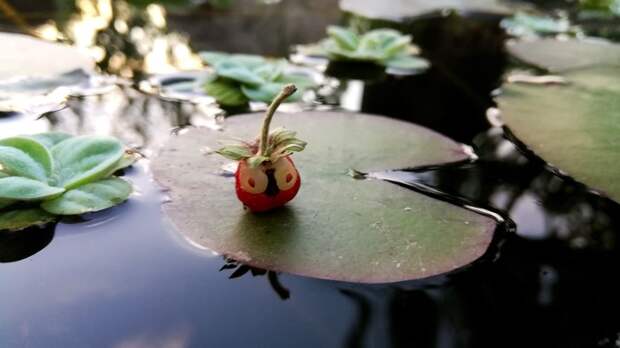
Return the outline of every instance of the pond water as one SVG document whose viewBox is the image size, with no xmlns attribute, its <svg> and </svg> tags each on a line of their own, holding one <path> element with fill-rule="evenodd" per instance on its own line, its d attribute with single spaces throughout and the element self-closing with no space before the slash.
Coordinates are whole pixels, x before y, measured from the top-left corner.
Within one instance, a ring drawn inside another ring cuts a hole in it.
<svg viewBox="0 0 620 348">
<path fill-rule="evenodd" d="M 66 219 L 53 226 L 0 235 L 0 347 L 10 347 L 396 347 L 620 347 L 620 287 L 618 280 L 620 205 L 549 168 L 543 161 L 525 150 L 510 134 L 488 124 L 485 111 L 494 105 L 490 93 L 499 85 L 508 60 L 503 50 L 504 33 L 497 28 L 497 18 L 464 19 L 456 16 L 429 19 L 409 28 L 434 65 L 428 72 L 412 76 L 386 76 L 370 79 L 341 80 L 350 97 L 329 96 L 305 108 L 344 109 L 385 115 L 421 124 L 474 147 L 479 158 L 468 162 L 369 174 L 452 203 L 495 213 L 502 219 L 491 247 L 481 259 L 455 272 L 420 280 L 387 284 L 358 284 L 310 278 L 249 268 L 193 244 L 171 229 L 160 209 L 167 195 L 152 179 L 148 161 L 169 137 L 186 126 L 213 126 L 213 114 L 190 103 L 170 101 L 139 92 L 137 88 L 126 85 L 100 95 L 70 98 L 67 108 L 42 115 L 12 113 L 0 115 L 0 136 L 56 130 L 79 134 L 111 134 L 140 149 L 148 157 L 123 173 L 134 185 L 136 192 L 125 204 L 76 219 Z M 265 54 L 280 53 L 301 38 L 296 34 L 253 49 Z M 211 34 L 191 36 L 197 47 L 210 45 Z M 241 38 L 238 44 L 219 42 L 223 49 L 243 51 Z M 323 23 L 306 24 L 311 34 L 322 33 Z M 196 17 L 186 13 L 189 33 Z M 340 15 L 330 13 L 324 21 L 337 21 Z M 454 25 L 466 28 L 455 32 Z M 330 67 L 338 77 L 338 67 Z M 176 13 L 174 23 L 182 22 Z M 265 24 L 262 33 L 272 29 Z"/>
</svg>

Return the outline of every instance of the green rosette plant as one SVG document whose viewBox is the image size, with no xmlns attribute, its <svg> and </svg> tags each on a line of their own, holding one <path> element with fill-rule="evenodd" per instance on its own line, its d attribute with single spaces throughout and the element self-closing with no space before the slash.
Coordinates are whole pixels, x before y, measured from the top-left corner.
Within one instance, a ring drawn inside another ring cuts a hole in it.
<svg viewBox="0 0 620 348">
<path fill-rule="evenodd" d="M 320 42 L 319 47 L 330 60 L 339 61 L 351 61 L 375 63 L 389 68 L 405 70 L 426 70 L 429 66 L 429 62 L 421 57 L 417 56 L 419 50 L 411 41 L 411 36 L 405 35 L 398 31 L 393 29 L 377 29 L 369 31 L 363 34 L 359 34 L 350 29 L 337 26 L 328 26 L 327 31 L 328 37 Z"/>
<path fill-rule="evenodd" d="M 200 55 L 204 62 L 213 68 L 214 72 L 208 75 L 202 85 L 207 94 L 212 95 L 220 105 L 231 107 L 246 105 L 250 101 L 270 103 L 287 84 L 295 84 L 300 92 L 288 100 L 295 101 L 300 99 L 304 91 L 316 85 L 310 76 L 300 72 L 296 72 L 291 69 L 292 65 L 283 59 L 275 60 L 270 60 L 261 56 L 240 54 L 229 54 L 217 52 L 201 52 Z"/>
<path fill-rule="evenodd" d="M 555 18 L 544 15 L 536 15 L 523 12 L 519 12 L 511 17 L 503 19 L 500 24 L 509 34 L 519 37 L 529 37 L 550 36 L 562 34 L 566 34 L 573 35 L 577 33 L 577 29 L 572 27 L 568 19 L 564 17 Z"/>
<path fill-rule="evenodd" d="M 83 214 L 103 210 L 124 202 L 132 192 L 132 184 L 114 175 L 117 171 L 133 164 L 139 157 L 134 151 L 126 149 L 121 142 L 114 138 L 98 136 L 72 136 L 64 133 L 50 132 L 33 135 L 6 138 L 0 140 L 0 231 L 16 231 L 35 225 L 41 225 L 55 220 L 58 216 Z"/>
</svg>

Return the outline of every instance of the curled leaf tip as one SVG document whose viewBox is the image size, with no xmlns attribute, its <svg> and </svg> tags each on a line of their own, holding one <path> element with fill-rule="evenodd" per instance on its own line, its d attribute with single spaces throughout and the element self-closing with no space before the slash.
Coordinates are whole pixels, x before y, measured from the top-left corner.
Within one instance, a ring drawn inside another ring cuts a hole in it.
<svg viewBox="0 0 620 348">
<path fill-rule="evenodd" d="M 281 94 L 283 94 L 285 98 L 292 95 L 293 94 L 297 91 L 297 87 L 293 84 L 288 84 L 283 87 Z"/>
<path fill-rule="evenodd" d="M 359 171 L 352 168 L 349 168 L 346 174 L 356 180 L 362 180 L 367 178 L 367 174 Z"/>
</svg>

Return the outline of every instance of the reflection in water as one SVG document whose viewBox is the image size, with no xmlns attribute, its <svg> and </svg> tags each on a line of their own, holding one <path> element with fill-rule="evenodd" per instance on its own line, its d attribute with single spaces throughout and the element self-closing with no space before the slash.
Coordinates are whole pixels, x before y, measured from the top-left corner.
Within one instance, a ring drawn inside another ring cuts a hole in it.
<svg viewBox="0 0 620 348">
<path fill-rule="evenodd" d="M 583 185 L 553 172 L 538 158 L 522 155 L 514 144 L 504 138 L 496 141 L 497 149 L 478 149 L 482 159 L 475 163 L 468 163 L 405 171 L 384 172 L 378 175 L 383 179 L 415 187 L 428 188 L 439 191 L 450 196 L 458 197 L 477 206 L 505 212 L 518 225 L 517 234 L 522 237 L 534 240 L 553 240 L 575 249 L 590 249 L 604 251 L 612 251 L 617 248 L 618 234 L 618 222 L 614 217 L 620 215 L 620 205 L 591 191 Z M 504 156 L 512 158 L 512 162 L 501 162 L 489 160 L 501 148 Z M 508 156 L 507 151 L 513 154 Z"/>
<path fill-rule="evenodd" d="M 232 270 L 232 272 L 228 278 L 231 279 L 239 278 L 247 274 L 251 274 L 254 277 L 266 275 L 269 283 L 274 292 L 277 294 L 280 299 L 285 300 L 290 299 L 290 291 L 280 283 L 278 273 L 274 271 L 270 271 L 263 269 L 243 264 L 231 259 L 225 258 L 225 264 L 220 269 L 220 271 L 228 270 Z"/>
<path fill-rule="evenodd" d="M 0 263 L 14 262 L 25 259 L 37 253 L 47 246 L 52 240 L 54 236 L 55 223 L 42 227 L 32 227 L 25 230 L 12 233 L 10 232 L 0 232 Z"/>
<path fill-rule="evenodd" d="M 75 0 L 75 11 L 66 21 L 48 23 L 38 29 L 42 37 L 53 40 L 57 39 L 66 40 L 78 46 L 89 50 L 102 71 L 128 78 L 136 78 L 148 73 L 163 73 L 175 71 L 179 69 L 199 69 L 202 65 L 200 60 L 190 49 L 187 38 L 177 33 L 167 33 L 166 11 L 163 6 L 153 3 L 142 9 L 136 7 L 129 2 L 121 0 Z"/>
</svg>

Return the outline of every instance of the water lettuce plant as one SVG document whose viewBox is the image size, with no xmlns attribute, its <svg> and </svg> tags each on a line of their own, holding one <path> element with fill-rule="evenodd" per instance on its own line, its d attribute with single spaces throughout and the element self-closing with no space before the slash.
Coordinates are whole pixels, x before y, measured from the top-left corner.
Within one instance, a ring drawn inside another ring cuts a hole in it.
<svg viewBox="0 0 620 348">
<path fill-rule="evenodd" d="M 561 34 L 575 34 L 576 30 L 571 25 L 568 19 L 564 17 L 556 18 L 548 16 L 531 14 L 524 12 L 517 12 L 516 14 L 501 21 L 501 27 L 505 29 L 509 34 L 519 37 L 528 37 L 549 36 Z"/>
<path fill-rule="evenodd" d="M 415 55 L 418 53 L 418 48 L 411 43 L 411 36 L 405 35 L 398 31 L 393 29 L 377 29 L 369 31 L 363 34 L 359 34 L 350 29 L 336 26 L 328 26 L 327 32 L 329 37 L 320 42 L 320 46 L 330 60 L 341 61 L 347 61 L 370 62 L 390 68 L 409 70 L 422 70 L 428 68 L 429 64 L 426 60 Z"/>
<path fill-rule="evenodd" d="M 116 172 L 133 164 L 137 158 L 136 154 L 125 149 L 122 143 L 115 138 L 98 136 L 72 136 L 64 133 L 50 132 L 33 135 L 6 138 L 0 140 L 0 230 L 18 230 L 34 225 L 50 222 L 60 215 L 77 215 L 109 208 L 125 201 L 132 192 L 132 186 L 126 181 L 115 176 Z"/>
<path fill-rule="evenodd" d="M 290 101 L 299 100 L 305 90 L 314 86 L 315 82 L 306 74 L 293 70 L 291 65 L 285 59 L 270 60 L 261 56 L 241 54 L 229 54 L 218 52 L 200 52 L 201 58 L 214 69 L 214 73 L 208 75 L 203 84 L 204 90 L 210 95 L 215 98 L 218 103 L 224 106 L 241 106 L 246 104 L 250 101 L 256 101 L 268 103 L 274 99 L 285 85 L 292 83 L 296 85 L 299 91 Z"/>
</svg>

